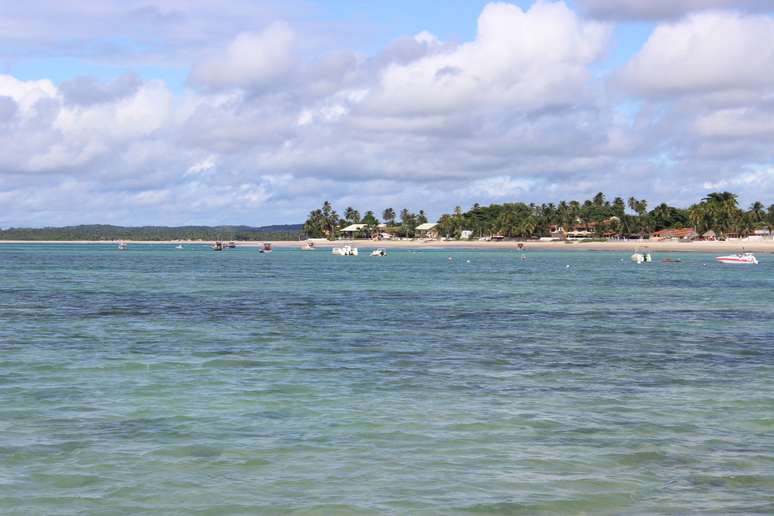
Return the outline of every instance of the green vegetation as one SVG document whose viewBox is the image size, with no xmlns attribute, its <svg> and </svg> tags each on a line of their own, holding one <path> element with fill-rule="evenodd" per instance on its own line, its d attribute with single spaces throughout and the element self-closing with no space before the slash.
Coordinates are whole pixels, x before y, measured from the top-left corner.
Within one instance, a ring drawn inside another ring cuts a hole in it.
<svg viewBox="0 0 774 516">
<path fill-rule="evenodd" d="M 213 227 L 201 226 L 167 227 L 150 226 L 138 227 L 126 227 L 107 225 L 84 225 L 64 227 L 28 228 L 13 228 L 0 230 L 0 240 L 62 241 L 73 240 L 105 241 L 116 240 L 163 241 L 170 240 L 217 240 L 234 241 L 257 240 L 295 240 L 300 237 L 302 226 L 298 225 L 279 225 L 259 227 L 237 226 L 225 226 Z"/>
<path fill-rule="evenodd" d="M 352 224 L 366 224 L 365 228 L 355 236 L 370 236 L 378 231 L 380 223 L 373 211 L 368 210 L 361 219 L 359 212 L 351 207 L 345 209 L 343 218 L 340 217 L 329 201 L 325 201 L 321 208 L 311 211 L 303 227 L 303 233 L 310 238 L 324 238 L 333 239 L 341 235 L 341 230 Z M 413 213 L 405 208 L 400 211 L 400 219 L 398 223 L 396 213 L 391 207 L 383 211 L 383 218 L 387 227 L 382 230 L 401 237 L 414 237 L 416 227 L 428 221 L 425 211 L 421 210 L 417 213 Z"/>
<path fill-rule="evenodd" d="M 449 214 L 442 214 L 437 221 L 440 235 L 459 239 L 464 231 L 471 231 L 474 237 L 498 235 L 509 238 L 534 238 L 575 231 L 586 238 L 641 237 L 663 229 L 694 228 L 700 235 L 712 229 L 720 238 L 751 235 L 756 229 L 774 229 L 774 203 L 766 209 L 762 202 L 754 202 L 747 211 L 739 208 L 736 194 L 725 192 L 712 193 L 687 209 L 661 203 L 648 211 L 648 200 L 631 197 L 627 200 L 617 196 L 610 202 L 601 191 L 590 200 L 540 204 L 516 202 L 483 206 L 476 204 L 467 212 L 458 206 Z M 304 234 L 310 237 L 337 238 L 345 226 L 356 223 L 367 224 L 362 236 L 373 234 L 379 222 L 371 210 L 361 219 L 357 210 L 348 207 L 342 220 L 327 200 L 321 209 L 312 211 L 303 228 Z M 401 210 L 399 222 L 394 209 L 383 210 L 382 217 L 387 225 L 386 231 L 400 237 L 415 237 L 415 227 L 428 220 L 422 210 L 415 214 L 406 209 Z"/>
</svg>

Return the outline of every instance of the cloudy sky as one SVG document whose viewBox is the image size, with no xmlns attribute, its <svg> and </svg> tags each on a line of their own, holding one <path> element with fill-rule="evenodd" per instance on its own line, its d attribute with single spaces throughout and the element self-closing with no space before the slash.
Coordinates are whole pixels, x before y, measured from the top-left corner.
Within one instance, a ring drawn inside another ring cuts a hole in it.
<svg viewBox="0 0 774 516">
<path fill-rule="evenodd" d="M 477 202 L 542 201 L 589 197 L 598 191 L 686 205 L 715 190 L 736 191 L 745 205 L 754 200 L 774 203 L 774 0 L 589 0 L 498 3 L 475 0 L 263 0 L 0 0 L 0 226 L 33 226 L 81 223 L 152 224 L 263 224 L 300 222 L 327 198 L 337 207 L 426 209 L 432 216 Z"/>
</svg>

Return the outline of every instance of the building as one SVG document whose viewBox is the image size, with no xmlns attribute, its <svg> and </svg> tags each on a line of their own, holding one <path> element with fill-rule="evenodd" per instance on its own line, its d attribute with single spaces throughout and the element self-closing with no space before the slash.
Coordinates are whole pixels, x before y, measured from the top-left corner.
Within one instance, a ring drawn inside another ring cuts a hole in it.
<svg viewBox="0 0 774 516">
<path fill-rule="evenodd" d="M 473 231 L 469 230 L 463 230 L 460 235 L 460 239 L 463 240 L 469 240 L 473 235 Z"/>
<path fill-rule="evenodd" d="M 354 238 L 364 230 L 367 228 L 367 224 L 352 224 L 340 230 L 344 235 L 349 238 Z"/>
<path fill-rule="evenodd" d="M 415 234 L 417 238 L 421 238 L 434 239 L 438 238 L 438 234 L 437 223 L 425 223 L 420 225 L 415 228 Z"/>
<path fill-rule="evenodd" d="M 694 240 L 700 235 L 692 228 L 675 228 L 673 229 L 662 229 L 651 234 L 651 239 L 666 240 Z"/>
</svg>

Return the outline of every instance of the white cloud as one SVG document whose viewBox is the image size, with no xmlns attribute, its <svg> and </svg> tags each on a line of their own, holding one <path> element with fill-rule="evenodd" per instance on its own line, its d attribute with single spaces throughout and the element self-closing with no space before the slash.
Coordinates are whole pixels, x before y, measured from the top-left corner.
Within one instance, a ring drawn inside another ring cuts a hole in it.
<svg viewBox="0 0 774 516">
<path fill-rule="evenodd" d="M 187 171 L 187 175 L 191 175 L 200 174 L 208 171 L 213 169 L 216 165 L 216 158 L 214 155 L 210 155 L 205 158 L 193 164 L 189 167 Z"/>
<path fill-rule="evenodd" d="M 580 19 L 563 3 L 538 2 L 525 12 L 513 4 L 493 3 L 486 6 L 478 21 L 478 33 L 475 40 L 461 45 L 452 51 L 435 53 L 409 63 L 393 63 L 383 71 L 378 89 L 368 101 L 371 108 L 384 113 L 417 114 L 434 114 L 490 106 L 504 106 L 538 109 L 547 105 L 576 102 L 585 88 L 590 76 L 588 68 L 604 51 L 609 34 L 609 27 Z"/>
<path fill-rule="evenodd" d="M 678 22 L 659 25 L 653 32 L 641 50 L 624 68 L 621 75 L 622 83 L 634 92 L 645 95 L 667 95 L 709 92 L 721 90 L 770 89 L 774 83 L 774 19 L 767 16 L 742 15 L 730 12 L 715 11 L 692 15 Z"/>
<path fill-rule="evenodd" d="M 291 71 L 295 58 L 293 54 L 296 37 L 294 33 L 286 23 L 275 22 L 261 32 L 255 33 L 241 33 L 234 38 L 225 49 L 212 53 L 194 66 L 191 75 L 191 82 L 196 85 L 213 90 L 235 88 L 261 91 L 275 84 L 282 79 Z"/>
</svg>

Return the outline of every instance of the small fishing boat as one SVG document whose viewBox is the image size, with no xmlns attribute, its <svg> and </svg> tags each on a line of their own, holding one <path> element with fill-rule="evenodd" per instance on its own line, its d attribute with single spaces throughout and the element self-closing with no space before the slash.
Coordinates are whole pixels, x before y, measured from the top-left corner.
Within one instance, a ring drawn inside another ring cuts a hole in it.
<svg viewBox="0 0 774 516">
<path fill-rule="evenodd" d="M 225 247 L 224 246 L 223 242 L 219 241 L 216 241 L 211 247 L 212 250 L 217 251 L 223 251 Z"/>
<path fill-rule="evenodd" d="M 233 242 L 229 242 L 226 247 L 230 249 L 232 249 L 236 248 L 236 246 L 235 242 L 231 241 Z"/>
<path fill-rule="evenodd" d="M 682 261 L 681 259 L 677 258 L 672 258 L 668 257 L 661 260 L 661 263 L 681 263 Z"/>
<path fill-rule="evenodd" d="M 120 241 L 118 244 L 118 250 L 126 250 L 128 249 L 128 245 L 126 242 Z"/>
<path fill-rule="evenodd" d="M 757 264 L 759 263 L 756 257 L 752 253 L 746 252 L 741 252 L 733 255 L 723 256 L 716 257 L 716 261 L 727 264 Z"/>
<path fill-rule="evenodd" d="M 175 249 L 182 250 L 183 248 L 183 246 L 181 245 L 177 245 L 175 248 Z"/>
<path fill-rule="evenodd" d="M 349 245 L 346 245 L 342 247 L 336 247 L 332 249 L 332 254 L 336 255 L 345 256 L 358 256 L 358 248 L 355 248 Z"/>
<path fill-rule="evenodd" d="M 308 241 L 303 245 L 301 246 L 301 250 L 304 251 L 310 251 L 315 250 L 314 243 L 310 241 Z"/>
<path fill-rule="evenodd" d="M 268 253 L 272 252 L 272 244 L 268 242 L 267 242 L 263 244 L 263 248 L 260 251 L 260 253 Z"/>
<path fill-rule="evenodd" d="M 386 256 L 386 252 L 385 249 L 381 248 L 379 248 L 372 251 L 370 256 L 374 256 L 381 257 Z"/>
</svg>

